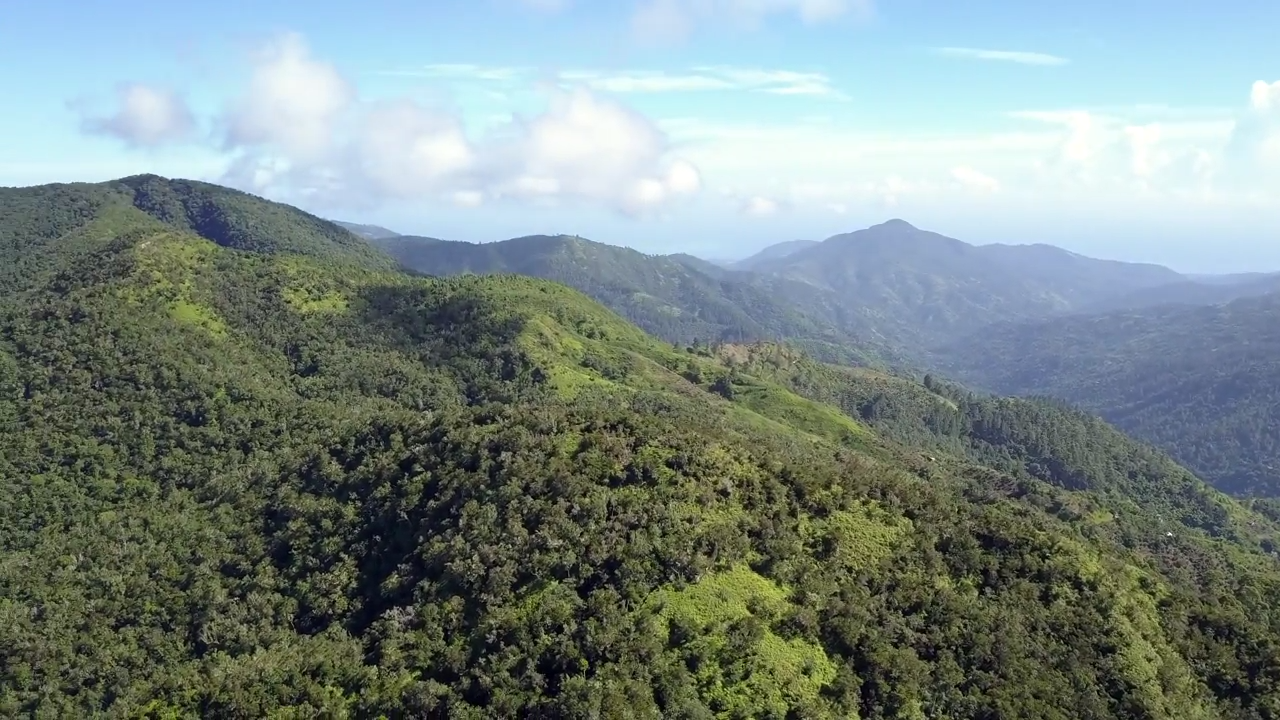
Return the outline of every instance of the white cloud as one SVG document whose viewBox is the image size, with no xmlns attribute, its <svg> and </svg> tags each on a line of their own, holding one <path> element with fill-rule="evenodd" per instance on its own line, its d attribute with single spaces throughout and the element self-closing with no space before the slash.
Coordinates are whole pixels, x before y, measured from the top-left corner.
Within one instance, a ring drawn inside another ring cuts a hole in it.
<svg viewBox="0 0 1280 720">
<path fill-rule="evenodd" d="M 640 0 L 632 16 L 631 24 L 634 35 L 643 42 L 668 42 L 686 39 L 699 24 L 719 22 L 752 29 L 770 16 L 789 14 L 797 17 L 806 24 L 819 24 L 848 14 L 869 15 L 874 7 L 872 0 Z"/>
<path fill-rule="evenodd" d="M 1000 184 L 996 179 L 969 166 L 957 166 L 951 170 L 951 176 L 964 187 L 983 193 L 991 193 L 999 190 Z"/>
<path fill-rule="evenodd" d="M 232 105 L 224 118 L 227 146 L 234 147 L 267 145 L 283 148 L 289 156 L 298 159 L 315 159 L 330 150 L 337 122 L 356 100 L 355 88 L 329 63 L 312 58 L 304 40 L 299 34 L 287 33 L 268 43 L 257 52 L 247 92 Z"/>
<path fill-rule="evenodd" d="M 561 80 L 583 84 L 593 89 L 617 93 L 655 93 L 717 91 L 749 91 L 780 95 L 802 95 L 839 98 L 846 97 L 834 88 L 829 77 L 823 73 L 720 66 L 699 66 L 686 73 L 634 70 L 608 73 L 599 71 L 566 71 L 559 74 Z"/>
<path fill-rule="evenodd" d="M 943 47 L 934 49 L 939 54 L 948 56 L 1031 65 L 1054 66 L 1066 65 L 1070 62 L 1067 58 L 1038 52 L 1011 51 L 958 47 Z"/>
<path fill-rule="evenodd" d="M 739 67 L 722 65 L 694 67 L 680 73 L 663 70 L 629 69 L 608 71 L 589 69 L 570 69 L 557 72 L 541 71 L 531 67 L 509 66 L 488 66 L 466 63 L 446 63 L 383 71 L 379 75 L 409 77 L 465 83 L 515 85 L 530 85 L 536 82 L 549 82 L 566 86 L 585 86 L 598 91 L 622 94 L 641 93 L 674 93 L 728 91 L 756 92 L 769 94 L 849 99 L 833 86 L 831 78 L 823 72 Z"/>
<path fill-rule="evenodd" d="M 436 63 L 411 68 L 380 71 L 381 75 L 416 77 L 450 80 L 509 83 L 527 79 L 534 70 L 528 67 L 514 66 L 487 66 L 470 63 Z"/>
<path fill-rule="evenodd" d="M 373 204 L 383 199 L 433 199 L 470 207 L 505 198 L 544 203 L 583 201 L 603 205 L 629 215 L 645 215 L 674 200 L 698 193 L 702 176 L 693 164 L 673 156 L 666 134 L 645 117 L 586 88 L 545 88 L 549 102 L 546 111 L 529 118 L 512 118 L 482 141 L 469 138 L 459 117 L 405 100 L 361 102 L 354 87 L 331 64 L 312 57 L 301 36 L 286 34 L 257 54 L 246 93 L 231 106 L 224 120 L 227 147 L 238 153 L 225 179 L 257 190 L 304 195 L 330 202 Z M 444 72 L 472 72 L 475 66 L 434 66 Z"/>
<path fill-rule="evenodd" d="M 118 108 L 111 115 L 84 118 L 82 125 L 85 131 L 115 137 L 130 145 L 138 147 L 151 147 L 187 139 L 195 129 L 195 119 L 183 99 L 176 93 L 166 89 L 134 83 L 123 85 L 117 89 Z"/>
<path fill-rule="evenodd" d="M 1271 82 L 1257 81 L 1251 86 L 1248 109 L 1240 114 L 1233 128 L 1224 152 L 1223 171 L 1225 183 L 1235 191 L 1259 194 L 1280 189 L 1274 186 L 1280 185 L 1280 81 Z"/>
</svg>

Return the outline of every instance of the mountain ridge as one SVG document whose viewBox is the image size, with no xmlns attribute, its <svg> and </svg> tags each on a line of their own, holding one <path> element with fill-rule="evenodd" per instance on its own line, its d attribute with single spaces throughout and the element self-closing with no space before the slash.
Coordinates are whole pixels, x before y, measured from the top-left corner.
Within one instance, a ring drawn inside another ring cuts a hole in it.
<svg viewBox="0 0 1280 720">
<path fill-rule="evenodd" d="M 0 546 L 0 713 L 7 715 L 205 717 L 323 716 L 718 717 L 1046 717 L 1261 720 L 1280 707 L 1280 691 L 1264 679 L 1280 676 L 1276 520 L 1211 490 L 1170 461 L 1081 414 L 1041 402 L 974 397 L 948 385 L 821 363 L 784 345 L 714 345 L 680 349 L 655 340 L 602 305 L 563 284 L 511 274 L 418 277 L 366 265 L 320 241 L 233 248 L 133 211 L 25 287 L 22 303 L 0 303 L 0 424 Z M 209 212 L 260 218 L 264 238 L 296 226 L 280 207 L 213 206 Z"/>
</svg>

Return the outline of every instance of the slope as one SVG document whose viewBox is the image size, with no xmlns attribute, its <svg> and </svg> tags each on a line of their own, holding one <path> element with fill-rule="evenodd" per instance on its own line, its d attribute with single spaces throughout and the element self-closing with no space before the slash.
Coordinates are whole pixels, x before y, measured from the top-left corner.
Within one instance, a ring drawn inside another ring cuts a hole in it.
<svg viewBox="0 0 1280 720">
<path fill-rule="evenodd" d="M 334 221 L 334 223 L 367 240 L 376 240 L 394 238 L 402 234 L 378 225 L 356 223 L 340 221 Z"/>
<path fill-rule="evenodd" d="M 1133 312 L 1062 318 L 1035 324 L 996 326 L 941 351 L 946 370 L 960 380 L 1003 393 L 1052 395 L 1093 410 L 1128 432 L 1160 446 L 1221 489 L 1230 493 L 1280 496 L 1280 444 L 1274 431 L 1280 422 L 1280 298 L 1272 294 L 1209 307 L 1159 307 Z"/>
<path fill-rule="evenodd" d="M 225 247 L 256 252 L 283 252 L 339 260 L 363 266 L 390 269 L 395 262 L 342 227 L 288 206 L 220 186 L 190 180 L 171 180 L 152 175 L 140 175 L 97 184 L 75 183 L 0 189 L 0 292 L 11 291 L 25 285 L 37 286 L 60 261 L 101 248 L 124 229 L 149 225 L 189 231 Z"/>
<path fill-rule="evenodd" d="M 1100 427 L 1035 441 L 1023 416 L 994 419 L 983 437 L 1019 474 L 901 445 L 834 407 L 788 391 L 766 366 L 670 349 L 569 288 L 518 276 L 418 279 L 303 255 L 234 251 L 183 231 L 149 225 L 127 228 L 104 246 L 63 262 L 22 304 L 5 306 L 0 325 L 0 471 L 0 714 L 63 717 L 451 716 L 458 717 L 1266 718 L 1280 710 L 1280 617 L 1270 600 L 1280 589 L 1270 521 L 1197 485 L 1156 453 L 1141 478 L 1181 483 L 1165 496 L 1173 526 L 1151 523 L 1144 494 L 1100 476 L 1123 452 L 1055 473 L 1062 443 L 1089 448 Z"/>
<path fill-rule="evenodd" d="M 1041 318 L 1134 290 L 1182 280 L 1180 275 L 1164 267 L 1097 260 L 1045 245 L 974 245 L 916 228 L 902 220 L 894 220 L 863 230 L 838 236 L 775 260 L 756 263 L 754 270 L 809 284 L 836 294 L 844 307 L 860 309 L 882 336 L 896 339 L 920 358 L 930 346 L 997 321 Z"/>
<path fill-rule="evenodd" d="M 769 246 L 749 257 L 731 264 L 732 269 L 746 271 L 755 271 L 772 262 L 780 260 L 803 250 L 816 246 L 819 242 L 810 240 L 793 240 L 774 244 Z"/>
<path fill-rule="evenodd" d="M 840 306 L 833 295 L 799 283 L 721 270 L 708 272 L 687 258 L 646 255 L 634 250 L 567 236 L 531 236 L 499 242 L 478 244 L 406 236 L 378 242 L 381 246 L 408 268 L 431 275 L 481 274 L 509 272 L 554 280 L 575 287 L 646 330 L 670 342 L 685 345 L 699 341 L 746 340 L 787 338 L 828 359 L 860 364 L 905 364 L 904 356 L 882 337 L 870 332 L 857 313 Z"/>
</svg>

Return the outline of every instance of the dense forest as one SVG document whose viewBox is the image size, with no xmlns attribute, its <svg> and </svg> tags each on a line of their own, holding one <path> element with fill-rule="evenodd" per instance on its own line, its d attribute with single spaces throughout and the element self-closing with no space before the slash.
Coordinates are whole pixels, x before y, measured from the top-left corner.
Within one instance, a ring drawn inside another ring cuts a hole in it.
<svg viewBox="0 0 1280 720">
<path fill-rule="evenodd" d="M 0 253 L 30 270 L 5 275 L 0 331 L 0 715 L 22 717 L 181 717 L 1108 718 L 1261 719 L 1280 716 L 1280 578 L 1273 507 L 1251 507 L 1216 493 L 1159 452 L 1124 438 L 1102 422 L 1050 402 L 986 399 L 945 383 L 822 364 L 786 347 L 663 343 L 565 285 L 513 275 L 422 278 L 394 272 L 392 261 L 342 229 L 296 211 L 210 186 L 142 177 L 104 185 L 0 190 Z"/>
<path fill-rule="evenodd" d="M 1123 430 L 1157 445 L 1220 489 L 1241 496 L 1280 497 L 1280 342 L 1280 294 L 1240 299 L 1227 304 L 1198 307 L 1167 305 L 1142 310 L 1061 318 L 1036 324 L 992 326 L 979 335 L 942 350 L 938 363 L 961 380 L 998 393 L 1053 395 L 1097 413 Z"/>
</svg>

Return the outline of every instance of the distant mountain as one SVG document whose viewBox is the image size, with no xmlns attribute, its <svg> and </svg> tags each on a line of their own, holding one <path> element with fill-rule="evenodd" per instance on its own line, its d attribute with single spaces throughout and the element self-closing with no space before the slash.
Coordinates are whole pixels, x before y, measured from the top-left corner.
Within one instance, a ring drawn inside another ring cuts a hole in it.
<svg viewBox="0 0 1280 720">
<path fill-rule="evenodd" d="M 1093 259 L 1050 246 L 970 245 L 896 220 L 817 243 L 798 241 L 776 245 L 746 261 L 753 270 L 726 269 L 690 255 L 652 256 L 628 249 L 564 236 L 536 236 L 495 243 L 474 244 L 405 237 L 378 240 L 379 246 L 416 271 L 438 274 L 514 272 L 558 280 L 578 288 L 656 334 L 680 343 L 693 339 L 756 339 L 789 338 L 805 342 L 848 344 L 901 364 L 927 362 L 929 349 L 994 322 L 1045 318 L 1140 290 L 1186 281 L 1175 272 L 1164 267 Z"/>
<path fill-rule="evenodd" d="M 745 259 L 730 264 L 731 269 L 750 271 L 770 262 L 780 260 L 801 251 L 819 245 L 818 241 L 806 240 L 794 240 L 774 244 Z"/>
<path fill-rule="evenodd" d="M 353 223 L 342 221 L 332 221 L 338 225 L 368 240 L 373 240 L 384 239 L 398 236 L 400 233 L 377 225 Z"/>
<path fill-rule="evenodd" d="M 808 284 L 835 293 L 846 307 L 861 308 L 874 315 L 879 333 L 921 353 L 931 345 L 956 338 L 992 322 L 1040 318 L 1136 290 L 1179 281 L 1181 276 L 1166 267 L 1093 259 L 1047 245 L 974 245 L 919 229 L 902 220 L 893 220 L 864 230 L 836 236 L 776 259 L 757 262 L 755 271 Z"/>
<path fill-rule="evenodd" d="M 571 236 L 532 236 L 481 244 L 402 236 L 376 242 L 405 266 L 421 273 L 436 275 L 514 273 L 560 281 L 582 291 L 652 333 L 674 343 L 788 338 L 822 358 L 859 363 L 888 363 L 900 366 L 906 362 L 902 353 L 881 337 L 859 312 L 844 307 L 834 293 L 783 278 L 765 277 L 728 271 L 688 255 L 656 256 Z"/>
<path fill-rule="evenodd" d="M 1098 315 L 1059 318 L 1028 324 L 1004 324 L 990 327 L 937 353 L 939 367 L 961 381 L 1002 394 L 1055 396 L 1093 411 L 1135 436 L 1158 445 L 1219 488 L 1232 493 L 1280 496 L 1280 329 L 1280 295 L 1275 294 L 1206 307 L 1164 306 Z"/>
<path fill-rule="evenodd" d="M 1241 273 L 1215 274 L 1186 274 L 1187 278 L 1198 283 L 1218 285 L 1228 285 L 1245 284 L 1268 280 L 1280 280 L 1280 272 L 1243 272 Z"/>
<path fill-rule="evenodd" d="M 1228 303 L 1238 299 L 1260 296 L 1280 291 L 1280 276 L 1259 273 L 1245 276 L 1238 276 L 1233 280 L 1205 280 L 1202 275 L 1197 279 L 1188 279 L 1168 284 L 1142 289 L 1087 305 L 1079 310 L 1087 314 L 1125 310 L 1136 310 L 1167 305 L 1204 306 Z"/>
</svg>

